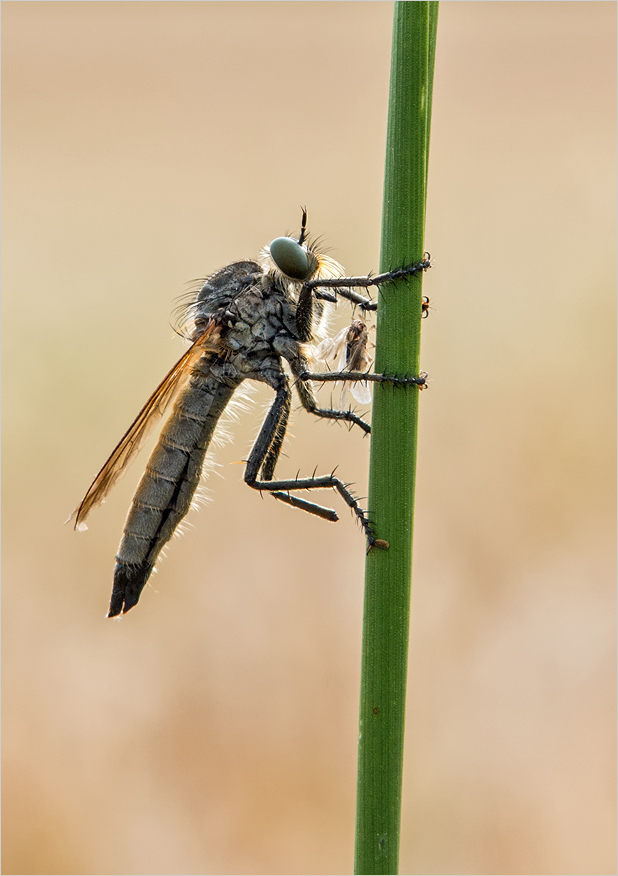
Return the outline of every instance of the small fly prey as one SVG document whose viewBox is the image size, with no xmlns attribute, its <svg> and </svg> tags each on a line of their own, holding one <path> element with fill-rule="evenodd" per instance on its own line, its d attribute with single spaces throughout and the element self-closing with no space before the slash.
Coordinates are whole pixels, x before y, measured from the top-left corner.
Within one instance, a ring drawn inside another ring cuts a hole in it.
<svg viewBox="0 0 618 876">
<path fill-rule="evenodd" d="M 191 506 L 215 427 L 234 393 L 246 379 L 268 384 L 276 395 L 246 462 L 244 481 L 253 489 L 270 492 L 276 499 L 330 521 L 338 520 L 336 512 L 295 495 L 296 491 L 334 488 L 355 514 L 366 536 L 368 548 L 389 546 L 375 536 L 370 522 L 346 484 L 333 474 L 276 481 L 275 470 L 286 431 L 292 400 L 291 385 L 283 364 L 287 361 L 301 405 L 316 416 L 358 425 L 367 434 L 371 427 L 350 409 L 319 408 L 310 381 L 348 381 L 359 387 L 365 402 L 367 381 L 423 387 L 426 376 L 397 377 L 368 373 L 367 330 L 362 320 L 355 320 L 341 339 L 346 342 L 338 372 L 311 373 L 309 363 L 326 307 L 342 296 L 364 311 L 377 310 L 377 304 L 353 289 L 380 285 L 428 270 L 429 259 L 374 277 L 345 277 L 342 266 L 320 252 L 318 246 L 307 238 L 305 210 L 299 237 L 279 237 L 263 249 L 258 260 L 237 261 L 209 276 L 186 308 L 184 324 L 191 346 L 154 391 L 93 482 L 75 513 L 75 529 L 86 529 L 84 521 L 92 508 L 103 500 L 137 452 L 152 422 L 174 401 L 172 413 L 165 424 L 133 499 L 116 559 L 109 618 L 126 612 L 136 604 L 160 553 Z M 327 351 L 322 350 L 323 358 L 337 357 L 338 339 Z"/>
<path fill-rule="evenodd" d="M 339 359 L 337 367 L 339 371 L 367 371 L 371 364 L 372 359 L 368 352 L 369 343 L 367 326 L 362 320 L 356 319 L 333 338 L 327 338 L 320 343 L 315 351 L 315 358 L 324 361 Z M 353 383 L 351 392 L 354 398 L 361 404 L 367 404 L 371 402 L 371 392 L 366 382 L 362 383 Z M 345 409 L 348 404 L 348 382 L 343 382 L 340 398 L 340 408 Z"/>
</svg>

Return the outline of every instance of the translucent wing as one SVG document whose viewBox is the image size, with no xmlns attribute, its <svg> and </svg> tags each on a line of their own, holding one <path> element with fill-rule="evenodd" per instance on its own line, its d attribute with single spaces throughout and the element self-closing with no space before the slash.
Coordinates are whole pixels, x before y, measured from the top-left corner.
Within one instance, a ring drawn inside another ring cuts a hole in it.
<svg viewBox="0 0 618 876">
<path fill-rule="evenodd" d="M 316 358 L 326 362 L 333 361 L 338 357 L 337 371 L 368 371 L 373 359 L 368 352 L 368 347 L 373 346 L 368 339 L 368 332 L 365 323 L 360 320 L 354 320 L 351 324 L 340 331 L 336 336 L 326 339 L 319 344 L 315 351 Z M 349 386 L 348 382 L 343 382 L 340 397 L 340 406 L 343 411 L 348 407 L 348 395 L 350 390 L 355 399 L 362 404 L 369 404 L 371 400 L 371 391 L 367 383 L 356 382 Z"/>
<path fill-rule="evenodd" d="M 373 346 L 368 339 L 368 332 L 365 324 L 360 320 L 354 320 L 348 331 L 346 347 L 346 370 L 353 371 L 368 371 L 373 360 L 368 351 L 368 346 Z M 369 404 L 371 400 L 371 391 L 367 382 L 358 382 L 351 385 L 351 392 L 354 398 L 361 404 Z"/>
<path fill-rule="evenodd" d="M 225 350 L 220 334 L 220 327 L 212 318 L 203 332 L 170 371 L 152 394 L 116 447 L 96 477 L 78 508 L 73 513 L 69 519 L 75 518 L 75 529 L 87 529 L 84 521 L 92 508 L 102 502 L 139 450 L 152 426 L 164 412 L 188 378 L 192 365 L 204 354 L 218 354 Z"/>
<path fill-rule="evenodd" d="M 345 327 L 335 336 L 331 338 L 327 338 L 320 343 L 316 348 L 314 354 L 317 359 L 326 362 L 336 359 L 343 348 L 345 351 L 345 345 L 349 327 Z"/>
<path fill-rule="evenodd" d="M 357 382 L 351 385 L 351 393 L 355 400 L 361 404 L 370 404 L 372 399 L 371 388 L 367 382 Z M 345 405 L 342 400 L 341 408 L 345 409 L 347 402 L 347 399 Z M 342 394 L 343 396 L 343 389 Z"/>
</svg>

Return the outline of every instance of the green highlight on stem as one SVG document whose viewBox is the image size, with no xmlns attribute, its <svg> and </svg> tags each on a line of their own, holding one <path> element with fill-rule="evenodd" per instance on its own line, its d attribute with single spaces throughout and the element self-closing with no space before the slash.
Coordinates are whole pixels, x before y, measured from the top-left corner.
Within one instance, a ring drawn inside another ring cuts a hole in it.
<svg viewBox="0 0 618 876">
<path fill-rule="evenodd" d="M 411 583 L 413 520 L 419 388 L 399 389 L 380 383 L 374 389 L 368 508 L 376 536 L 389 542 L 388 551 L 371 550 L 366 565 L 361 681 L 355 859 L 355 874 L 396 874 L 398 870 Z M 386 156 L 380 271 L 420 261 L 423 256 L 429 138 L 438 2 L 395 2 Z M 383 290 L 378 311 L 375 368 L 379 373 L 419 375 L 422 286 L 422 273 Z"/>
</svg>

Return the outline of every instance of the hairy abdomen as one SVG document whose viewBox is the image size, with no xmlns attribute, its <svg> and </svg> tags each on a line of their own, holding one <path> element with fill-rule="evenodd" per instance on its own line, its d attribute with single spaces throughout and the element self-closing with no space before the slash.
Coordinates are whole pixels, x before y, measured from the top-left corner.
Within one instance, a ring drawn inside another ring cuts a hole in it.
<svg viewBox="0 0 618 876">
<path fill-rule="evenodd" d="M 178 398 L 172 412 L 163 429 L 133 499 L 116 559 L 113 590 L 108 618 L 127 611 L 136 604 L 162 549 L 172 536 L 181 520 L 187 513 L 200 478 L 206 453 L 218 421 L 236 387 L 229 387 L 214 377 L 195 368 L 187 385 Z"/>
</svg>

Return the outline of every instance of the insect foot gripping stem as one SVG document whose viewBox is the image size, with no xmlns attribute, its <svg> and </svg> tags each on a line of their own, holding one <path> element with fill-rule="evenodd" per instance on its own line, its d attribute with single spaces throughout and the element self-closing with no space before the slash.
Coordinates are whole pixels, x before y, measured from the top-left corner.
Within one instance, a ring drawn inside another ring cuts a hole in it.
<svg viewBox="0 0 618 876">
<path fill-rule="evenodd" d="M 377 548 L 383 550 L 388 550 L 390 546 L 388 541 L 382 539 L 378 539 L 372 538 L 368 544 L 367 553 L 369 553 L 373 548 Z"/>
</svg>

